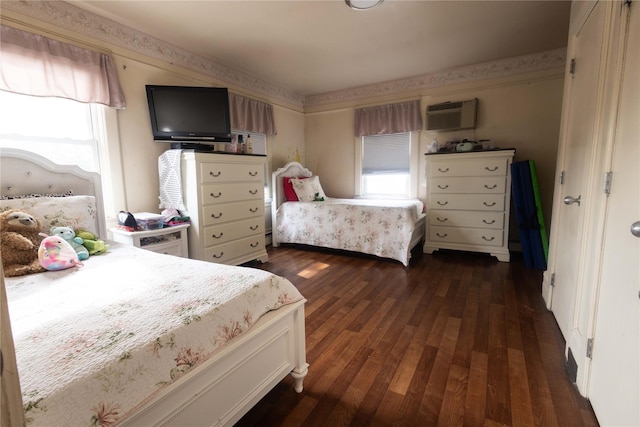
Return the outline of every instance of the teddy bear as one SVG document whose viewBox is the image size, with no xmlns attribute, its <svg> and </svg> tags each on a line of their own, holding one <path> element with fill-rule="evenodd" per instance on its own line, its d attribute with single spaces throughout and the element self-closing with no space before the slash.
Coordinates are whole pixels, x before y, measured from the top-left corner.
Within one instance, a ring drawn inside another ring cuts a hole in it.
<svg viewBox="0 0 640 427">
<path fill-rule="evenodd" d="M 27 212 L 15 209 L 11 209 L 4 212 L 0 213 L 0 251 L 5 277 L 12 277 L 46 271 L 39 263 L 38 252 L 41 238 L 39 235 L 41 227 L 40 221 Z"/>
<path fill-rule="evenodd" d="M 83 245 L 83 238 L 77 237 L 75 231 L 71 227 L 61 226 L 53 226 L 50 230 L 50 236 L 58 236 L 65 240 L 76 252 L 80 261 L 85 260 L 89 258 L 89 251 Z"/>
</svg>

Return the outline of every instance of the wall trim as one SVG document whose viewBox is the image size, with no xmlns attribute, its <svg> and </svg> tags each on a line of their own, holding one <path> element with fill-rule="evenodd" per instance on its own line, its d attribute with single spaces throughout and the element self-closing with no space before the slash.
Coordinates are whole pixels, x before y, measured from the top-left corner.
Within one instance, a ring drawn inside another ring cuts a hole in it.
<svg viewBox="0 0 640 427">
<path fill-rule="evenodd" d="M 146 34 L 63 1 L 10 1 L 1 3 L 3 9 L 21 14 L 133 52 L 191 70 L 257 94 L 282 101 L 287 104 L 299 107 L 316 107 L 396 94 L 411 91 L 417 91 L 536 72 L 565 67 L 566 47 L 533 54 L 476 64 L 418 76 L 305 97 L 272 83 L 170 44 Z"/>
</svg>

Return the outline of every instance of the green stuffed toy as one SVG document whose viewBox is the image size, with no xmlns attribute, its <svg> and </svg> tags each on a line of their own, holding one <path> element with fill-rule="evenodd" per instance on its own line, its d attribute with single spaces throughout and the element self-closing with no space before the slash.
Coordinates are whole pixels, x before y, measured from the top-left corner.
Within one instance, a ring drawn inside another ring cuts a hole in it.
<svg viewBox="0 0 640 427">
<path fill-rule="evenodd" d="M 83 239 L 77 236 L 75 232 L 71 227 L 59 226 L 53 226 L 50 230 L 50 236 L 58 236 L 70 244 L 77 254 L 80 261 L 85 260 L 89 258 L 89 253 L 87 249 L 83 246 Z"/>
<path fill-rule="evenodd" d="M 88 251 L 90 255 L 98 255 L 106 252 L 108 248 L 104 241 L 99 238 L 100 237 L 91 232 L 86 230 L 79 229 L 76 233 L 77 236 L 83 239 L 83 245 Z"/>
</svg>

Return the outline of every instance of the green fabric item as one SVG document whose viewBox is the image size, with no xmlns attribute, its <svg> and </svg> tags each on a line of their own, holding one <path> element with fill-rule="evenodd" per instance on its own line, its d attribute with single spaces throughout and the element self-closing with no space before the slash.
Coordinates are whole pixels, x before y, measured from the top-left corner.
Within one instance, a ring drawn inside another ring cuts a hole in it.
<svg viewBox="0 0 640 427">
<path fill-rule="evenodd" d="M 529 167 L 530 171 L 533 190 L 537 212 L 537 217 L 539 225 L 541 239 L 546 261 L 548 264 L 549 241 L 544 219 L 542 211 L 542 207 L 536 169 L 535 164 L 533 160 L 529 160 Z"/>
</svg>

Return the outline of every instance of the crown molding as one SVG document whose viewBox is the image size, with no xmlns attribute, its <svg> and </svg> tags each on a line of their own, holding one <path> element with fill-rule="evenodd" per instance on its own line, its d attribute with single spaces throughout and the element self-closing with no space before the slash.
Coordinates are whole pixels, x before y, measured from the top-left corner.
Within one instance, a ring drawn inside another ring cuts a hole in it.
<svg viewBox="0 0 640 427">
<path fill-rule="evenodd" d="M 311 107 L 365 99 L 369 98 L 472 82 L 541 71 L 564 67 L 566 58 L 566 47 L 534 54 L 477 64 L 414 77 L 304 97 L 284 88 L 244 72 L 232 68 L 208 58 L 193 53 L 106 18 L 100 16 L 63 1 L 22 1 L 2 1 L 2 8 L 112 45 L 158 60 L 183 67 L 245 90 L 298 107 Z"/>
<path fill-rule="evenodd" d="M 507 77 L 522 74 L 550 70 L 564 67 L 566 59 L 566 47 L 533 54 L 450 69 L 441 72 L 426 74 L 414 77 L 359 87 L 333 92 L 309 96 L 305 97 L 305 107 L 310 107 L 384 96 L 436 88 L 446 86 Z"/>
</svg>

